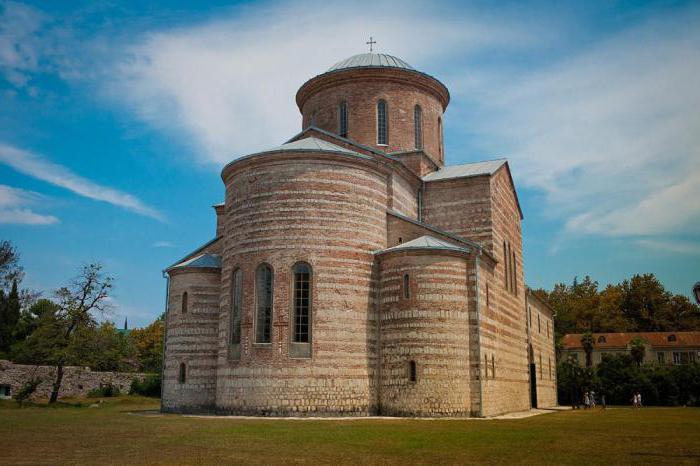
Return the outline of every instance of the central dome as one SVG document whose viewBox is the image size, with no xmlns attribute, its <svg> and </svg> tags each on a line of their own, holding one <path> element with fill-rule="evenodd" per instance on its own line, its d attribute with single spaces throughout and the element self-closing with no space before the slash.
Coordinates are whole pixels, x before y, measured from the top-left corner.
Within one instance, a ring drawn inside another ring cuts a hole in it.
<svg viewBox="0 0 700 466">
<path fill-rule="evenodd" d="M 410 70 L 415 70 L 413 67 L 398 57 L 386 54 L 370 53 L 365 53 L 352 56 L 337 63 L 328 69 L 328 72 L 344 69 L 366 67 L 381 67 L 398 68 Z"/>
</svg>

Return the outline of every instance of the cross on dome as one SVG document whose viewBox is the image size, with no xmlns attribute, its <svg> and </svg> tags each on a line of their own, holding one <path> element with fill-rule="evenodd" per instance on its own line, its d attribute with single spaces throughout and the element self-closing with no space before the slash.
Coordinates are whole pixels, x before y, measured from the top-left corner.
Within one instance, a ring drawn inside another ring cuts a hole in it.
<svg viewBox="0 0 700 466">
<path fill-rule="evenodd" d="M 365 43 L 368 44 L 370 47 L 370 54 L 373 50 L 373 44 L 376 44 L 377 42 L 372 40 L 374 39 L 372 37 L 371 35 L 368 42 Z"/>
</svg>

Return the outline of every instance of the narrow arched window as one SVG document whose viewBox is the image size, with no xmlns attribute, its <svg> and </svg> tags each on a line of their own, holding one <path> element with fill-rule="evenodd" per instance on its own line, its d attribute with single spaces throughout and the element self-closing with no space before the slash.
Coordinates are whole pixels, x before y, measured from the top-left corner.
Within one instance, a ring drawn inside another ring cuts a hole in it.
<svg viewBox="0 0 700 466">
<path fill-rule="evenodd" d="M 187 291 L 182 293 L 181 304 L 181 311 L 183 314 L 188 312 L 188 295 Z"/>
<path fill-rule="evenodd" d="M 403 279 L 403 295 L 404 299 L 409 299 L 410 297 L 410 278 L 408 274 L 404 274 Z"/>
<path fill-rule="evenodd" d="M 233 273 L 232 277 L 231 296 L 231 344 L 236 345 L 240 344 L 241 340 L 241 324 L 242 302 L 242 272 L 240 269 L 236 269 Z"/>
<path fill-rule="evenodd" d="M 518 294 L 517 285 L 517 265 L 515 252 L 513 250 L 512 254 L 513 274 L 513 278 L 512 282 L 513 286 L 513 291 L 516 296 Z"/>
<path fill-rule="evenodd" d="M 294 320 L 293 335 L 293 341 L 297 343 L 310 343 L 311 301 L 311 267 L 305 263 L 297 263 L 293 269 L 294 280 L 293 301 L 293 316 Z"/>
<path fill-rule="evenodd" d="M 415 144 L 415 149 L 423 149 L 422 124 L 422 108 L 417 104 L 414 108 L 414 122 Z"/>
<path fill-rule="evenodd" d="M 504 286 L 507 290 L 508 288 L 508 278 L 509 274 L 508 261 L 508 257 L 506 243 L 507 242 L 503 241 L 503 252 L 504 282 Z"/>
<path fill-rule="evenodd" d="M 493 353 L 491 356 L 491 366 L 492 378 L 495 378 L 495 357 Z"/>
<path fill-rule="evenodd" d="M 180 363 L 179 367 L 178 378 L 178 382 L 183 385 L 186 381 L 186 366 L 184 362 Z"/>
<path fill-rule="evenodd" d="M 379 100 L 377 104 L 377 144 L 382 145 L 388 145 L 388 133 L 387 110 L 387 103 L 383 100 Z"/>
<path fill-rule="evenodd" d="M 339 136 L 346 138 L 348 134 L 348 120 L 347 105 L 346 101 L 342 101 L 339 105 Z"/>
<path fill-rule="evenodd" d="M 443 161 L 443 134 L 442 121 L 440 117 L 438 117 L 438 151 L 439 159 Z"/>
<path fill-rule="evenodd" d="M 541 321 L 539 313 L 538 316 L 538 333 L 541 333 Z"/>
<path fill-rule="evenodd" d="M 257 268 L 256 275 L 256 343 L 271 343 L 272 327 L 273 284 L 273 273 L 271 267 L 266 264 L 262 264 Z"/>
<path fill-rule="evenodd" d="M 412 361 L 409 362 L 409 378 L 410 382 L 416 382 L 417 380 L 417 371 L 416 362 L 412 360 Z"/>
<path fill-rule="evenodd" d="M 486 354 L 484 354 L 484 378 L 487 379 L 488 379 L 488 355 Z"/>
<path fill-rule="evenodd" d="M 551 357 L 548 358 L 549 375 L 549 379 L 552 380 L 552 372 Z"/>
</svg>

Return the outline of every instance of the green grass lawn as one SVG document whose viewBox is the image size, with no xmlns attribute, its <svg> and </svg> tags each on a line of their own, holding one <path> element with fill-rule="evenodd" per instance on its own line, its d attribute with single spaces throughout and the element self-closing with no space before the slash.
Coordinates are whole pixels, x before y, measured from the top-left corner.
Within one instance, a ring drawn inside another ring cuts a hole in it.
<svg viewBox="0 0 700 466">
<path fill-rule="evenodd" d="M 325 463 L 343 464 L 388 463 L 551 463 L 604 464 L 616 463 L 659 464 L 700 464 L 700 408 L 646 408 L 637 411 L 627 408 L 590 411 L 560 412 L 516 420 L 444 420 L 394 419 L 316 420 L 272 420 L 182 417 L 177 415 L 144 415 L 130 413 L 158 408 L 157 401 L 135 396 L 108 400 L 98 408 L 67 406 L 53 408 L 39 407 L 17 408 L 14 402 L 0 402 L 0 464 L 140 464 Z"/>
</svg>

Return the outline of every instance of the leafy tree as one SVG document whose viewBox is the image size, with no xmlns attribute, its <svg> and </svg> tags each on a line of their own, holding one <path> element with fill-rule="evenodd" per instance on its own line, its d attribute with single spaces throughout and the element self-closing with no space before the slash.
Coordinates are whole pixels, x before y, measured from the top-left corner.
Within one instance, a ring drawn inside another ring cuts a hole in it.
<svg viewBox="0 0 700 466">
<path fill-rule="evenodd" d="M 79 274 L 69 286 L 61 288 L 56 292 L 57 302 L 59 309 L 53 319 L 49 319 L 48 336 L 53 337 L 48 353 L 49 358 L 56 367 L 56 378 L 53 385 L 49 403 L 56 403 L 63 378 L 63 370 L 69 359 L 72 350 L 71 345 L 84 328 L 94 325 L 94 313 L 105 311 L 109 293 L 113 286 L 113 278 L 104 275 L 101 264 L 90 264 L 84 266 Z"/>
<path fill-rule="evenodd" d="M 163 318 L 159 318 L 146 327 L 132 330 L 129 336 L 134 343 L 138 360 L 142 371 L 156 373 L 160 373 L 162 364 L 163 350 L 164 322 Z"/>
<path fill-rule="evenodd" d="M 633 359 L 639 367 L 643 363 L 646 349 L 646 341 L 639 337 L 634 337 L 630 342 L 630 353 Z"/>
<path fill-rule="evenodd" d="M 588 331 L 584 333 L 581 339 L 581 343 L 584 351 L 586 355 L 586 367 L 590 368 L 592 365 L 592 354 L 594 347 L 594 339 L 592 333 Z"/>
<path fill-rule="evenodd" d="M 0 288 L 8 288 L 13 281 L 21 282 L 23 275 L 23 269 L 19 264 L 20 254 L 10 241 L 4 240 L 0 242 Z"/>
<path fill-rule="evenodd" d="M 20 317 L 20 302 L 17 281 L 13 280 L 11 289 L 7 297 L 0 295 L 0 351 L 7 352 L 14 341 L 14 332 Z"/>
</svg>

